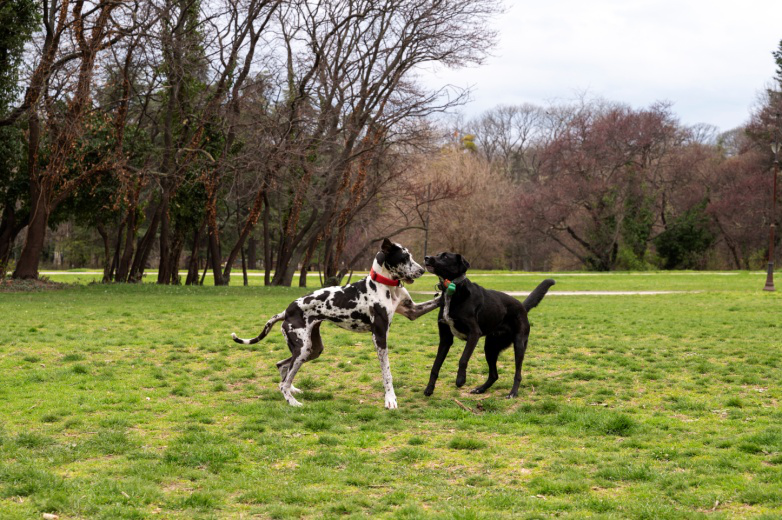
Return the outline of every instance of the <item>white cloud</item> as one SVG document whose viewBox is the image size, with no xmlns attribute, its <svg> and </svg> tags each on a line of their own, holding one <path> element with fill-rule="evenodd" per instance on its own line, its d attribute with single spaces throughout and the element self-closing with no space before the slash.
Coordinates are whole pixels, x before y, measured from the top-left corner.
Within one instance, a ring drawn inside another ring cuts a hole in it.
<svg viewBox="0 0 782 520">
<path fill-rule="evenodd" d="M 773 78 L 775 67 L 771 53 L 782 39 L 782 1 L 750 0 L 744 3 L 700 0 L 550 0 L 546 2 L 511 2 L 507 13 L 496 21 L 501 43 L 484 65 L 477 68 L 454 70 L 437 69 L 424 72 L 422 76 L 426 84 L 436 87 L 445 83 L 475 87 L 473 102 L 463 109 L 467 115 L 475 115 L 500 103 L 545 103 L 549 100 L 572 98 L 576 91 L 588 90 L 591 94 L 641 107 L 658 100 L 674 102 L 674 110 L 685 124 L 710 123 L 726 130 L 745 122 L 760 90 Z"/>
</svg>

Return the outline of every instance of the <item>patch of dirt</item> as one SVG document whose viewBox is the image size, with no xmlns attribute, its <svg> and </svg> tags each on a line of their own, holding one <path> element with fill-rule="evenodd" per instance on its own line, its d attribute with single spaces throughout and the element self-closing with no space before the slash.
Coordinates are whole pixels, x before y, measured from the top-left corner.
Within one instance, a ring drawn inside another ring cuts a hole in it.
<svg viewBox="0 0 782 520">
<path fill-rule="evenodd" d="M 34 292 L 63 289 L 69 285 L 65 283 L 54 282 L 44 278 L 32 280 L 18 280 L 7 278 L 9 279 L 0 280 L 0 292 Z"/>
</svg>

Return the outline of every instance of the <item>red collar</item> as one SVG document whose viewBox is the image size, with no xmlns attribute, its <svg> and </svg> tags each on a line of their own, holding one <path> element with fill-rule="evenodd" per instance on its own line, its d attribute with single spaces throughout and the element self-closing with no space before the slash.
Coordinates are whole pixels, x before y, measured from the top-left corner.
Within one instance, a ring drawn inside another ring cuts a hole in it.
<svg viewBox="0 0 782 520">
<path fill-rule="evenodd" d="M 372 280 L 388 286 L 400 286 L 400 281 L 398 280 L 390 279 L 376 273 L 372 267 L 369 275 Z"/>
</svg>

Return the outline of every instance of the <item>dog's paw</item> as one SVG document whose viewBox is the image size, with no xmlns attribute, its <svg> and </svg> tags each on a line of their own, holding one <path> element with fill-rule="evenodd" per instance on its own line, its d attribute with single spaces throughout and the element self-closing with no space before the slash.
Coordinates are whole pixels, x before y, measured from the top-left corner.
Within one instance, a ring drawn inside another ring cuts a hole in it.
<svg viewBox="0 0 782 520">
<path fill-rule="evenodd" d="M 471 394 L 481 394 L 485 392 L 485 388 L 484 390 L 482 387 L 478 387 L 470 391 Z"/>
<path fill-rule="evenodd" d="M 513 399 L 517 397 L 517 392 L 511 392 L 505 397 L 508 399 Z"/>
<path fill-rule="evenodd" d="M 434 391 L 434 387 L 426 387 L 424 391 L 423 392 L 425 396 L 430 396 L 432 395 Z"/>
<path fill-rule="evenodd" d="M 292 385 L 291 384 L 290 391 L 292 393 L 300 393 L 303 391 Z"/>
<path fill-rule="evenodd" d="M 458 374 L 456 380 L 456 385 L 459 389 L 460 388 L 465 384 L 466 380 L 466 375 L 460 374 Z"/>
<path fill-rule="evenodd" d="M 385 396 L 385 408 L 390 409 L 388 410 L 397 409 L 398 407 L 396 397 L 395 395 Z"/>
<path fill-rule="evenodd" d="M 299 407 L 303 406 L 301 402 L 300 402 L 294 398 L 291 397 L 290 399 L 286 399 L 289 405 L 293 407 Z"/>
</svg>

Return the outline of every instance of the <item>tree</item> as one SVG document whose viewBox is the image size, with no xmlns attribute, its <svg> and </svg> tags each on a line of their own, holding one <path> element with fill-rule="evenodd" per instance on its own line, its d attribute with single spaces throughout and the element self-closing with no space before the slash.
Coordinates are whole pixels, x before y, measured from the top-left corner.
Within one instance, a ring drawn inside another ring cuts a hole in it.
<svg viewBox="0 0 782 520">
<path fill-rule="evenodd" d="M 515 182 L 526 180 L 534 175 L 539 165 L 538 150 L 541 143 L 543 130 L 542 123 L 545 113 L 543 109 L 531 104 L 521 105 L 501 105 L 486 112 L 468 124 L 468 129 L 477 136 L 477 149 L 488 162 Z"/>
<path fill-rule="evenodd" d="M 281 32 L 287 51 L 288 82 L 285 89 L 285 135 L 277 142 L 286 149 L 288 161 L 281 166 L 279 177 L 287 185 L 291 196 L 276 196 L 273 201 L 281 204 L 276 269 L 273 284 L 288 285 L 300 260 L 306 265 L 309 257 L 322 242 L 327 272 L 335 274 L 340 264 L 351 224 L 390 179 L 385 175 L 394 170 L 381 167 L 383 153 L 419 136 L 417 121 L 462 102 L 466 93 L 442 90 L 426 91 L 414 82 L 414 72 L 420 65 L 435 63 L 453 67 L 482 62 L 496 35 L 486 24 L 499 10 L 499 4 L 494 0 L 470 1 L 465 0 L 425 2 L 406 0 L 402 1 L 321 2 L 305 3 L 303 11 L 289 13 L 297 20 L 284 26 L 297 28 Z M 307 42 L 306 53 L 298 52 L 292 43 L 301 38 Z"/>
<path fill-rule="evenodd" d="M 690 209 L 676 219 L 661 233 L 654 238 L 654 244 L 663 261 L 662 268 L 667 269 L 691 269 L 703 266 L 700 261 L 704 253 L 710 248 L 714 241 L 714 236 L 710 230 L 710 220 L 708 215 L 705 211 L 705 202 Z"/>
<path fill-rule="evenodd" d="M 26 167 L 24 151 L 24 134 L 19 125 L 0 125 L 0 212 L 0 280 L 5 278 L 14 239 L 27 223 L 27 202 L 22 203 L 25 207 L 17 208 L 20 200 L 24 198 L 24 191 Z M 0 120 L 8 119 L 9 109 L 19 92 L 19 70 L 25 44 L 29 41 L 39 19 L 37 4 L 31 0 L 8 0 L 0 3 L 0 27 L 4 28 L 0 36 Z"/>
<path fill-rule="evenodd" d="M 610 270 L 616 268 L 620 246 L 626 245 L 642 256 L 654 224 L 655 180 L 666 167 L 669 149 L 682 140 L 677 125 L 667 105 L 654 105 L 648 109 L 634 110 L 625 106 L 595 101 L 574 106 L 568 111 L 556 111 L 559 124 L 550 126 L 554 131 L 541 154 L 541 165 L 538 177 L 522 186 L 520 192 L 519 218 L 525 220 L 528 226 L 545 234 L 591 269 Z"/>
<path fill-rule="evenodd" d="M 33 72 L 22 103 L 4 122 L 11 121 L 26 113 L 29 131 L 28 148 L 28 176 L 30 188 L 30 216 L 23 248 L 13 276 L 17 278 L 36 278 L 50 216 L 55 209 L 82 183 L 108 165 L 108 161 L 97 168 L 81 168 L 68 163 L 78 163 L 79 157 L 72 154 L 77 141 L 84 130 L 84 118 L 91 108 L 91 90 L 98 54 L 112 44 L 114 38 L 126 32 L 129 27 L 113 27 L 119 18 L 111 15 L 123 4 L 106 0 L 102 0 L 95 4 L 87 4 L 82 0 L 55 2 L 44 2 L 43 16 L 45 37 L 40 60 Z M 67 47 L 65 43 L 73 39 L 75 47 Z M 70 177 L 69 172 L 78 172 Z"/>
</svg>

